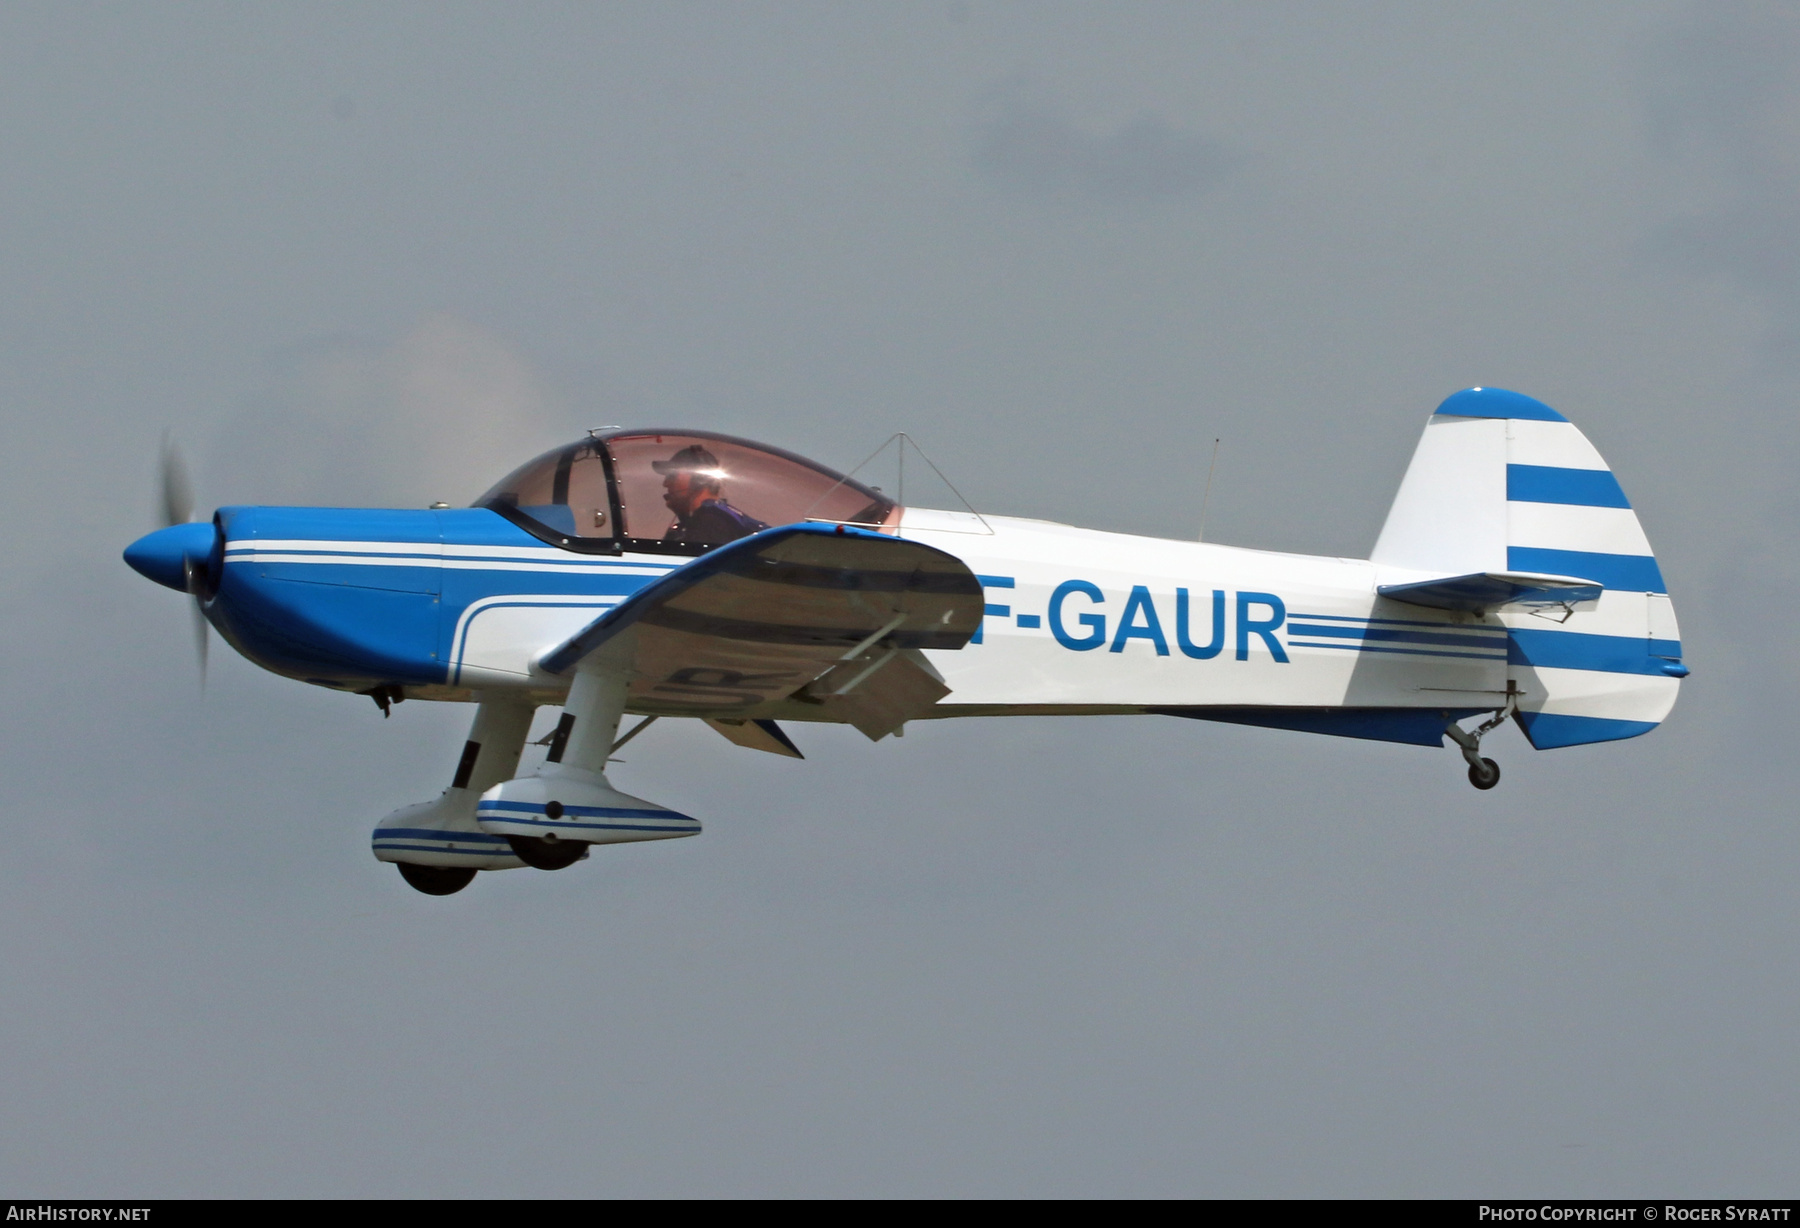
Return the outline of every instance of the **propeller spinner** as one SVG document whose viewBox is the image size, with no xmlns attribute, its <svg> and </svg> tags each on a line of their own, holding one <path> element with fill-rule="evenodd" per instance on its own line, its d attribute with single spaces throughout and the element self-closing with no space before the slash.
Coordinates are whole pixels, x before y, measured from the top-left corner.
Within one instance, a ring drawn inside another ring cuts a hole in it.
<svg viewBox="0 0 1800 1228">
<path fill-rule="evenodd" d="M 208 521 L 195 522 L 192 484 L 178 448 L 165 436 L 161 457 L 160 494 L 163 527 L 135 541 L 123 552 L 126 563 L 145 577 L 190 595 L 197 661 L 203 685 L 206 673 L 209 639 L 207 621 L 200 605 L 207 597 L 218 533 L 216 526 Z"/>
</svg>

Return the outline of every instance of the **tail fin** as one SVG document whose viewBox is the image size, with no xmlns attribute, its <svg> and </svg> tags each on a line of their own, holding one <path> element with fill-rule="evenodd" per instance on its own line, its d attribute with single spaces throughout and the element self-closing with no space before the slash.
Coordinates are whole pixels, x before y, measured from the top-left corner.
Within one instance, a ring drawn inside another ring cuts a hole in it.
<svg viewBox="0 0 1800 1228">
<path fill-rule="evenodd" d="M 1672 708 L 1685 668 L 1674 615 L 1659 567 L 1635 514 L 1606 463 L 1579 430 L 1554 409 L 1527 396 L 1499 389 L 1473 388 L 1450 396 L 1429 420 L 1371 557 L 1381 570 L 1464 577 L 1479 573 L 1526 573 L 1586 579 L 1603 588 L 1598 601 L 1578 608 L 1488 615 L 1510 628 L 1509 679 L 1519 691 L 1519 721 L 1538 749 L 1638 736 L 1656 726 Z"/>
</svg>

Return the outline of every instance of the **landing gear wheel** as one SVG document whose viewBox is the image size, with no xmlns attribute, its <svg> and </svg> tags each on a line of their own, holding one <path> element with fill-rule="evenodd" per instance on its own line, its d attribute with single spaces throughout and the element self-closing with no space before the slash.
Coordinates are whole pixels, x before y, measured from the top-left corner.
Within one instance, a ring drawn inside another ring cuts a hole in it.
<svg viewBox="0 0 1800 1228">
<path fill-rule="evenodd" d="M 1470 782 L 1477 790 L 1488 790 L 1494 788 L 1500 780 L 1501 772 L 1499 765 L 1493 759 L 1481 758 L 1479 766 L 1471 764 L 1468 774 Z"/>
<path fill-rule="evenodd" d="M 575 863 L 587 852 L 587 842 L 557 838 L 553 836 L 543 838 L 514 835 L 508 835 L 507 839 L 515 855 L 528 866 L 547 871 L 559 870 Z"/>
<path fill-rule="evenodd" d="M 404 880 L 416 890 L 429 895 L 442 896 L 450 895 L 460 891 L 472 881 L 477 871 L 472 868 L 428 866 L 398 861 L 397 867 Z"/>
</svg>

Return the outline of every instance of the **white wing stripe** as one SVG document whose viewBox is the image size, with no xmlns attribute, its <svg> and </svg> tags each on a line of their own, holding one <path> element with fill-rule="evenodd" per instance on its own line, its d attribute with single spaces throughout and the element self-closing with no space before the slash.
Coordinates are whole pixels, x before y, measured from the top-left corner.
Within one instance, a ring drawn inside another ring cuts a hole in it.
<svg viewBox="0 0 1800 1228">
<path fill-rule="evenodd" d="M 310 555 L 380 555 L 419 558 L 511 559 L 556 560 L 574 562 L 599 561 L 584 559 L 554 547 L 474 546 L 411 542 L 356 542 L 325 540 L 252 539 L 227 544 L 227 556 L 302 553 Z M 607 566 L 669 571 L 683 564 L 607 558 Z"/>
<path fill-rule="evenodd" d="M 283 564 L 416 568 L 439 568 L 447 570 L 509 571 L 542 573 L 621 574 L 644 576 L 642 571 L 624 571 L 615 564 L 572 561 L 492 561 L 384 556 L 376 557 L 336 556 L 312 554 L 280 554 L 239 552 L 227 555 L 226 562 L 232 564 Z"/>
</svg>

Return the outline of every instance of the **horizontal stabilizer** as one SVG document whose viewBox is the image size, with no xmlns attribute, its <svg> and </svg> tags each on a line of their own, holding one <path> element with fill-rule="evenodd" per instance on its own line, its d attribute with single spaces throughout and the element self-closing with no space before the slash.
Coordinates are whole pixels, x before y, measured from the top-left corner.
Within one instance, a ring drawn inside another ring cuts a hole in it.
<svg viewBox="0 0 1800 1228">
<path fill-rule="evenodd" d="M 1377 586 L 1379 596 L 1421 607 L 1479 613 L 1503 610 L 1527 610 L 1555 607 L 1567 609 L 1598 601 L 1604 586 L 1596 581 L 1574 577 L 1518 572 L 1479 572 L 1418 582 Z"/>
</svg>

